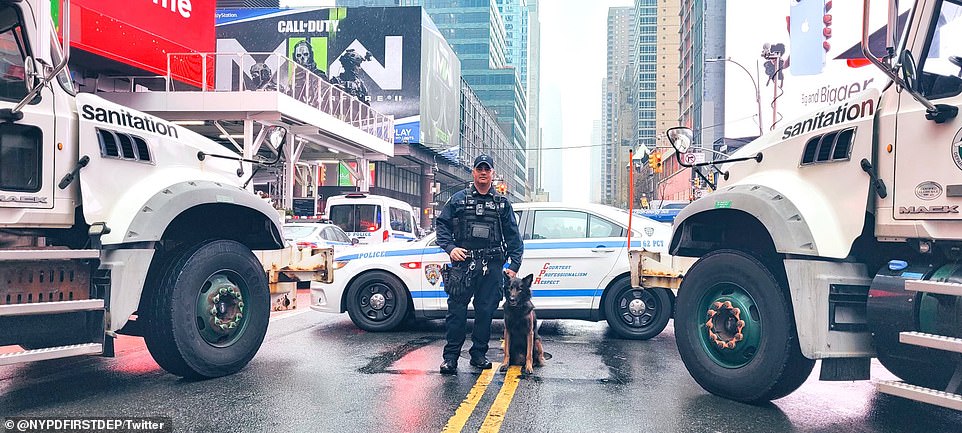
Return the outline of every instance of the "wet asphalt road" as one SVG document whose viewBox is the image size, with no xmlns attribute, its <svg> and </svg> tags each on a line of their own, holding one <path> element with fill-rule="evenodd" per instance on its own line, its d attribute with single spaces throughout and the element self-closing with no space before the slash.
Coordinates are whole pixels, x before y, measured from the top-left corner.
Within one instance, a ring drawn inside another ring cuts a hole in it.
<svg viewBox="0 0 962 433">
<path fill-rule="evenodd" d="M 139 338 L 121 337 L 116 358 L 84 357 L 0 368 L 0 416 L 170 416 L 177 431 L 441 432 L 480 376 L 463 358 L 457 376 L 442 376 L 437 372 L 443 341 L 443 322 L 418 323 L 400 332 L 373 334 L 356 329 L 346 315 L 329 315 L 302 310 L 274 318 L 261 351 L 244 371 L 229 377 L 193 383 L 165 373 L 154 363 Z M 770 405 L 757 407 L 732 402 L 705 393 L 689 376 L 677 354 L 671 325 L 663 334 L 647 342 L 612 339 L 605 324 L 574 321 L 544 321 L 541 331 L 546 351 L 553 357 L 532 376 L 522 377 L 508 406 L 500 431 L 509 432 L 908 432 L 962 432 L 962 414 L 878 394 L 869 382 L 818 383 L 817 371 L 799 391 Z M 505 373 L 497 373 L 466 421 L 463 431 L 479 431 L 505 380 Z M 893 378 L 876 362 L 872 368 L 874 378 Z M 501 352 L 495 339 L 488 357 L 497 361 Z M 499 321 L 493 334 L 500 335 Z"/>
</svg>

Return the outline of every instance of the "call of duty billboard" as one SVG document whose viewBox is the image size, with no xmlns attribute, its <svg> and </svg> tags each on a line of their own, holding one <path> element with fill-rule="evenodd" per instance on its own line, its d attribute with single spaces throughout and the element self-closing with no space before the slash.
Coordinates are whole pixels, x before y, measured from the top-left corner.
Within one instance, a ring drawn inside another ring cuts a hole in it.
<svg viewBox="0 0 962 433">
<path fill-rule="evenodd" d="M 244 74 L 248 82 L 257 82 L 257 75 L 278 77 L 278 71 L 271 71 L 270 55 L 289 57 L 317 75 L 357 94 L 379 112 L 395 116 L 395 143 L 415 142 L 450 146 L 457 136 L 458 87 L 437 84 L 454 73 L 453 83 L 460 74 L 458 59 L 446 42 L 436 43 L 435 38 L 440 35 L 420 7 L 395 7 L 391 8 L 357 8 L 221 9 L 216 12 L 217 53 L 244 54 L 250 56 L 257 66 L 256 70 L 249 65 L 228 67 L 219 63 L 232 56 L 221 56 L 218 61 L 217 84 L 239 82 L 224 74 Z M 453 106 L 454 114 L 434 114 L 436 110 L 449 110 Z M 428 52 L 422 45 L 430 46 L 437 54 Z M 422 119 L 422 115 L 430 115 L 428 119 Z"/>
</svg>

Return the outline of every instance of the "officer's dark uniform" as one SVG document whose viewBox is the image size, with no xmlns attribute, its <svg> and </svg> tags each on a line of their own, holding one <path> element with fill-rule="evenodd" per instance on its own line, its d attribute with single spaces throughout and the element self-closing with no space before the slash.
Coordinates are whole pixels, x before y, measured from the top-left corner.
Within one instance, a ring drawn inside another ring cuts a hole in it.
<svg viewBox="0 0 962 433">
<path fill-rule="evenodd" d="M 471 364 L 483 368 L 491 368 L 486 357 L 491 330 L 490 323 L 502 296 L 505 258 L 509 259 L 509 269 L 517 272 L 521 264 L 523 246 L 514 212 L 507 198 L 495 192 L 493 186 L 488 194 L 480 194 L 473 185 L 467 189 L 457 192 L 449 199 L 436 219 L 437 244 L 449 254 L 456 247 L 467 249 L 471 254 L 465 261 L 451 263 L 456 267 L 475 267 L 469 280 L 473 287 L 475 321 L 472 335 Z M 452 362 L 456 365 L 466 334 L 467 306 L 471 299 L 471 289 L 465 296 L 449 296 L 447 314 L 445 319 L 447 342 L 442 353 L 445 363 Z"/>
</svg>

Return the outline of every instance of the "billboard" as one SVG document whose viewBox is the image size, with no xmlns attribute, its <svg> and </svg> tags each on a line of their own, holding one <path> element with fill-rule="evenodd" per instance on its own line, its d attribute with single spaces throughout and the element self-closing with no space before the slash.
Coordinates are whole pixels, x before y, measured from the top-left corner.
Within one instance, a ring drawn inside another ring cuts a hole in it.
<svg viewBox="0 0 962 433">
<path fill-rule="evenodd" d="M 337 162 L 323 162 L 318 166 L 317 179 L 317 185 L 324 187 L 335 187 L 358 186 L 355 178 L 350 174 L 352 170 L 356 172 L 358 168 L 357 161 L 339 161 Z M 372 161 L 368 166 L 369 185 L 375 185 L 376 172 L 375 165 Z"/>
<path fill-rule="evenodd" d="M 760 122 L 762 132 L 767 132 L 782 124 L 828 105 L 843 104 L 869 88 L 881 89 L 887 82 L 882 73 L 863 58 L 859 45 L 861 40 L 862 2 L 834 2 L 827 0 L 779 0 L 768 2 L 731 0 L 726 3 L 726 55 L 732 62 L 708 63 L 705 68 L 725 67 L 725 137 L 730 138 L 758 136 Z M 884 55 L 886 24 L 886 4 L 879 4 L 870 14 L 870 45 L 873 53 L 880 57 Z M 899 25 L 904 24 L 908 7 L 905 3 L 899 17 Z M 759 85 L 760 101 L 756 104 L 753 80 Z"/>
<path fill-rule="evenodd" d="M 461 72 L 459 58 L 425 12 L 422 19 L 421 76 L 421 108 L 420 143 L 437 151 L 451 148 L 459 144 L 460 94 L 460 82 Z"/>
<path fill-rule="evenodd" d="M 71 46 L 122 63 L 159 75 L 166 75 L 168 68 L 168 53 L 213 53 L 215 48 L 215 33 L 214 24 L 215 0 L 163 0 L 141 1 L 107 0 L 71 0 Z M 202 57 L 196 56 L 191 58 L 183 58 L 171 65 L 173 78 L 198 86 L 203 82 Z M 52 0 L 53 13 L 59 22 L 61 0 Z M 208 64 L 208 78 L 212 78 L 213 64 Z"/>
<path fill-rule="evenodd" d="M 218 82 L 238 82 L 222 74 L 243 74 L 251 79 L 249 68 L 255 62 L 271 67 L 267 59 L 273 54 L 290 58 L 332 82 L 362 83 L 367 93 L 366 100 L 376 111 L 395 116 L 395 142 L 420 141 L 422 132 L 420 127 L 422 88 L 421 56 L 422 14 L 420 7 L 371 8 L 219 9 L 216 14 L 217 52 L 225 54 L 243 53 L 252 58 L 246 63 L 227 66 L 218 64 Z"/>
</svg>

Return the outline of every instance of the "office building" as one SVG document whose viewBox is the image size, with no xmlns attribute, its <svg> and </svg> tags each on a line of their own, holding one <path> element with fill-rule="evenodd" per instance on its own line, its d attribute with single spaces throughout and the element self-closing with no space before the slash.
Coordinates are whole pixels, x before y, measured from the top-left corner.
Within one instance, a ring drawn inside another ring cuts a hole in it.
<svg viewBox="0 0 962 433">
<path fill-rule="evenodd" d="M 506 56 L 507 64 L 515 67 L 518 71 L 522 86 L 525 90 L 527 102 L 527 144 L 528 149 L 527 153 L 528 185 L 533 195 L 542 189 L 541 169 L 542 165 L 540 123 L 539 119 L 540 99 L 540 24 L 538 5 L 538 0 L 497 0 L 499 11 L 503 17 L 506 36 Z"/>
<path fill-rule="evenodd" d="M 605 133 L 604 160 L 599 180 L 602 186 L 601 195 L 601 203 L 615 205 L 618 201 L 618 194 L 621 189 L 618 178 L 626 173 L 620 168 L 619 157 L 636 142 L 635 133 L 626 143 L 620 119 L 635 125 L 636 119 L 620 118 L 623 101 L 630 96 L 625 91 L 623 84 L 626 83 L 625 74 L 634 63 L 635 57 L 633 53 L 634 43 L 634 7 L 613 7 L 608 10 L 607 25 L 607 59 L 605 79 L 603 86 L 603 121 Z M 627 82 L 635 81 L 632 76 Z"/>
<path fill-rule="evenodd" d="M 513 161 L 507 166 L 508 161 L 501 163 L 499 174 L 508 185 L 509 195 L 516 200 L 523 201 L 529 197 L 527 165 L 528 133 L 528 104 L 526 87 L 517 68 L 513 65 L 521 63 L 520 57 L 509 62 L 508 41 L 505 26 L 505 19 L 500 12 L 498 0 L 471 0 L 465 1 L 435 0 L 337 0 L 337 6 L 381 6 L 390 5 L 401 6 L 418 5 L 423 7 L 459 57 L 461 64 L 461 75 L 484 105 L 493 113 L 502 129 L 509 138 L 507 149 L 513 152 Z M 521 22 L 528 13 L 521 10 L 522 0 L 503 0 L 512 12 L 512 36 L 522 37 Z"/>
<path fill-rule="evenodd" d="M 494 0 L 484 1 L 453 2 L 449 0 L 422 0 L 423 6 L 459 57 L 462 67 L 462 76 L 485 106 L 490 109 L 510 141 L 508 148 L 513 155 L 513 161 L 502 163 L 499 173 L 508 185 L 509 193 L 513 200 L 522 201 L 528 197 L 527 178 L 527 102 L 526 93 L 517 70 L 508 64 L 505 25 L 497 4 Z"/>
<path fill-rule="evenodd" d="M 705 60 L 725 58 L 725 20 L 726 0 L 712 1 L 709 8 L 708 0 L 680 0 L 679 59 L 679 125 L 692 128 L 694 135 L 694 143 L 710 148 L 724 141 L 725 127 L 724 108 L 725 102 L 725 62 Z M 690 175 L 674 176 L 671 181 L 661 181 L 657 190 L 667 199 L 688 199 L 692 197 Z M 661 176 L 667 179 L 674 173 L 667 171 Z M 688 181 L 682 182 L 683 177 Z"/>
<path fill-rule="evenodd" d="M 679 125 L 679 74 L 680 18 L 678 13 L 680 9 L 681 0 L 661 0 L 657 6 L 657 35 L 655 69 L 657 75 L 656 80 L 654 98 L 654 107 L 651 107 L 647 101 L 639 101 L 639 108 L 654 108 L 655 112 L 655 138 L 654 143 L 657 147 L 666 148 L 670 146 L 665 133 L 668 129 Z"/>
<path fill-rule="evenodd" d="M 460 115 L 460 138 L 459 159 L 463 161 L 472 161 L 479 154 L 484 153 L 490 155 L 494 162 L 496 173 L 503 173 L 514 160 L 514 153 L 511 149 L 510 139 L 501 128 L 496 117 L 483 103 L 468 83 L 462 79 L 461 84 Z"/>
</svg>

